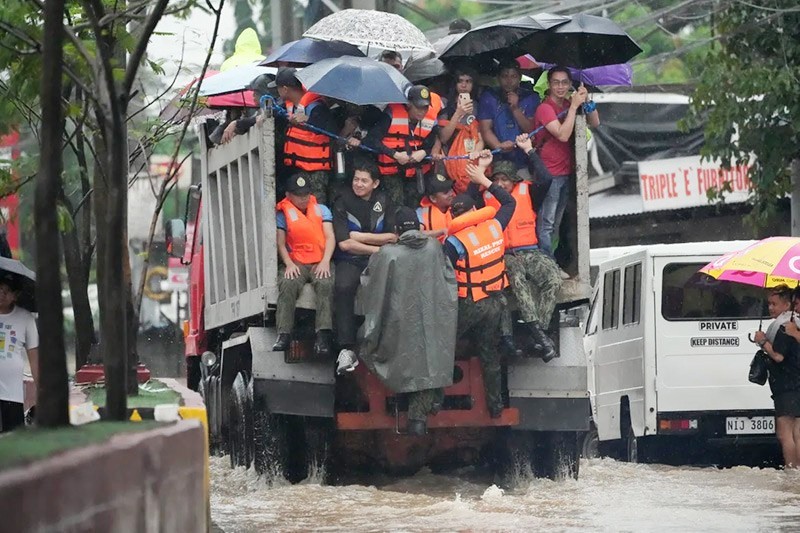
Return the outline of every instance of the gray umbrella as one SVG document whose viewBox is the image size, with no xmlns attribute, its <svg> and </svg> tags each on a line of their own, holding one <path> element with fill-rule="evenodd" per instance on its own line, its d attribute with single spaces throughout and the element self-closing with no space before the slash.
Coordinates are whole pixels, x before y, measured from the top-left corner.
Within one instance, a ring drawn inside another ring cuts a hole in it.
<svg viewBox="0 0 800 533">
<path fill-rule="evenodd" d="M 380 11 L 356 9 L 345 9 L 325 17 L 312 26 L 304 33 L 302 37 L 328 41 L 334 40 L 346 42 L 357 46 L 361 46 L 397 50 L 424 50 L 434 53 L 432 45 L 421 31 L 411 23 L 397 15 Z"/>
<path fill-rule="evenodd" d="M 32 312 L 36 312 L 35 291 L 35 283 L 36 277 L 35 273 L 20 262 L 20 261 L 4 257 L 0 257 L 0 280 L 8 280 L 16 284 L 20 291 L 20 295 L 16 304 Z"/>
</svg>

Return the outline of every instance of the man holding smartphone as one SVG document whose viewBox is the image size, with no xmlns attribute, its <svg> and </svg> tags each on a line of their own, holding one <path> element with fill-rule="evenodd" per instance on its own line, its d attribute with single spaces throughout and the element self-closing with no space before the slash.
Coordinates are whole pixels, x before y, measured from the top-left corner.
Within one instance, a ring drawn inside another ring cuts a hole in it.
<svg viewBox="0 0 800 533">
<path fill-rule="evenodd" d="M 523 169 L 523 178 L 527 172 L 527 156 L 517 149 L 515 141 L 517 136 L 522 133 L 527 133 L 533 130 L 533 118 L 540 101 L 539 97 L 536 93 L 520 87 L 521 73 L 518 63 L 512 58 L 499 63 L 498 88 L 486 88 L 480 98 L 477 117 L 480 122 L 480 131 L 487 148 L 494 150 L 499 148 L 503 151 L 495 156 L 496 160 L 508 160 L 513 161 L 517 169 Z"/>
</svg>

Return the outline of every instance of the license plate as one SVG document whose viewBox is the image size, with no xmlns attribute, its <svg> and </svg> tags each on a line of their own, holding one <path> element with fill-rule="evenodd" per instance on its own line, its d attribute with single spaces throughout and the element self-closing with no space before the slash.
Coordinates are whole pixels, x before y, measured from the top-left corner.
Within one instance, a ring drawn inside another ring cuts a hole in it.
<svg viewBox="0 0 800 533">
<path fill-rule="evenodd" d="M 730 435 L 743 434 L 773 434 L 775 431 L 775 423 L 773 417 L 765 416 L 760 416 L 756 417 L 726 417 L 726 434 Z"/>
</svg>

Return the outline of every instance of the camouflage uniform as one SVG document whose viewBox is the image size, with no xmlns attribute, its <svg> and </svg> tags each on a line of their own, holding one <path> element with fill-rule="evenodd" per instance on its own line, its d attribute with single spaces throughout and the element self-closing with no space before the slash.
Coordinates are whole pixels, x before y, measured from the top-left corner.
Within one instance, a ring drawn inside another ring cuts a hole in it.
<svg viewBox="0 0 800 533">
<path fill-rule="evenodd" d="M 459 298 L 457 339 L 474 332 L 473 345 L 481 362 L 488 407 L 494 409 L 502 407 L 500 354 L 497 349 L 502 315 L 505 301 L 502 294 L 495 292 L 488 297 L 476 302 L 469 298 Z"/>
<path fill-rule="evenodd" d="M 393 205 L 398 207 L 404 205 L 416 209 L 419 205 L 421 199 L 423 195 L 417 192 L 416 178 L 407 178 L 403 172 L 397 174 L 380 176 L 381 186 L 386 193 Z"/>
<path fill-rule="evenodd" d="M 332 296 L 334 284 L 333 270 L 331 267 L 331 278 L 316 278 L 312 270 L 313 265 L 298 264 L 300 275 L 294 279 L 287 279 L 284 275 L 286 268 L 282 263 L 279 268 L 278 285 L 278 297 L 276 315 L 277 333 L 290 333 L 293 329 L 297 299 L 306 283 L 311 283 L 316 295 L 316 308 L 315 327 L 316 331 L 332 329 Z"/>
<path fill-rule="evenodd" d="M 545 329 L 549 324 L 555 307 L 557 295 L 561 285 L 561 280 L 559 268 L 555 261 L 549 256 L 540 250 L 524 250 L 514 253 L 506 253 L 505 258 L 505 263 L 511 289 L 516 299 L 520 317 L 523 322 L 537 322 Z M 503 334 L 506 334 L 506 323 L 504 318 Z M 510 312 L 506 311 L 510 324 Z"/>
<path fill-rule="evenodd" d="M 322 171 L 306 172 L 311 192 L 315 197 L 319 204 L 329 205 L 328 202 L 328 191 L 331 171 L 321 170 Z"/>
<path fill-rule="evenodd" d="M 434 389 L 429 389 L 408 393 L 409 404 L 408 405 L 408 418 L 414 420 L 426 420 L 427 416 L 432 413 L 436 404 L 441 405 L 444 398 L 444 391 L 441 387 Z"/>
</svg>

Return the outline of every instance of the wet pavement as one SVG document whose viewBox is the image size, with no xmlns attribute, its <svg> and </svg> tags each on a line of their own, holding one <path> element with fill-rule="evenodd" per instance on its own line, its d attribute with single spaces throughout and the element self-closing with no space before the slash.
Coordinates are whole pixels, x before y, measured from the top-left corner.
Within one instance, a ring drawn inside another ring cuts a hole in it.
<svg viewBox="0 0 800 533">
<path fill-rule="evenodd" d="M 312 480 L 294 486 L 282 481 L 270 484 L 251 470 L 231 470 L 228 457 L 211 457 L 212 492 L 211 497 L 212 518 L 219 531 L 228 533 L 272 531 L 549 531 L 800 531 L 800 471 L 751 468 L 678 467 L 624 463 L 605 458 L 582 461 L 580 479 L 555 482 L 519 474 L 513 489 L 503 490 L 493 484 L 491 476 L 475 469 L 465 469 L 446 475 L 436 475 L 426 470 L 406 479 L 377 476 L 340 486 L 324 486 Z"/>
</svg>

